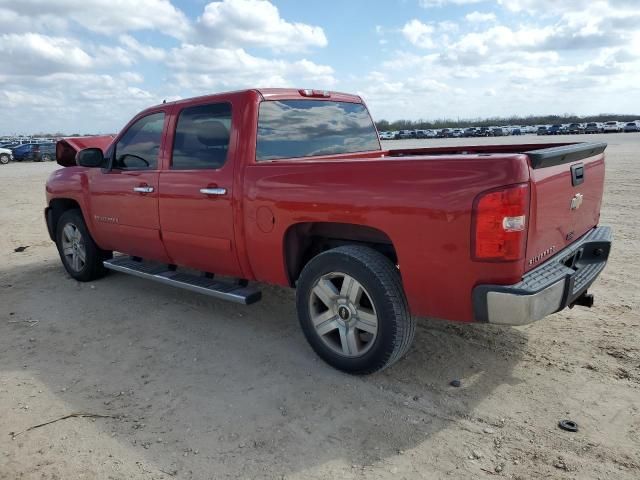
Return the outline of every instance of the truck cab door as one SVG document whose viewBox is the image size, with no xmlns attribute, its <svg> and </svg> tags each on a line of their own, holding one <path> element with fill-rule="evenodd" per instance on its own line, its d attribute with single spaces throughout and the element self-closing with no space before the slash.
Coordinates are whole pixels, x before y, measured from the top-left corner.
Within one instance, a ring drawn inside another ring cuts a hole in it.
<svg viewBox="0 0 640 480">
<path fill-rule="evenodd" d="M 114 143 L 107 154 L 111 159 L 110 169 L 92 169 L 89 176 L 89 185 L 92 220 L 96 241 L 103 248 L 168 263 L 168 259 L 161 240 L 158 210 L 159 161 L 162 154 L 162 141 L 168 116 L 164 110 L 147 112 L 132 121 Z"/>
<path fill-rule="evenodd" d="M 167 167 L 160 172 L 159 215 L 163 241 L 168 254 L 173 263 L 208 272 L 232 276 L 242 276 L 235 245 L 233 200 L 234 154 L 237 130 L 234 126 L 232 104 L 227 102 L 214 102 L 209 98 L 200 103 L 184 105 L 175 105 L 167 137 Z"/>
</svg>

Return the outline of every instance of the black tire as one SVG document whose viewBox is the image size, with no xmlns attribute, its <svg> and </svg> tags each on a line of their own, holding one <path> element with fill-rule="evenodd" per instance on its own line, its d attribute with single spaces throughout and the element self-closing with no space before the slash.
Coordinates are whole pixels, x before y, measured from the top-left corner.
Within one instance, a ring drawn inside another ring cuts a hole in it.
<svg viewBox="0 0 640 480">
<path fill-rule="evenodd" d="M 42 157 L 42 161 L 52 161 L 53 159 L 52 155 L 50 154 L 43 154 Z"/>
<path fill-rule="evenodd" d="M 10 162 L 10 157 L 8 154 L 4 153 L 2 154 L 0 154 L 0 164 L 6 165 L 7 164 Z"/>
<path fill-rule="evenodd" d="M 305 337 L 313 349 L 322 359 L 335 368 L 351 374 L 369 374 L 383 369 L 395 363 L 408 351 L 415 335 L 415 319 L 410 315 L 399 272 L 394 264 L 386 257 L 371 248 L 359 246 L 342 246 L 322 253 L 313 258 L 303 269 L 297 284 L 296 301 L 299 321 Z M 370 301 L 377 317 L 377 332 L 368 349 L 360 356 L 344 356 L 333 350 L 315 329 L 312 319 L 312 290 L 320 279 L 334 272 L 344 273 L 359 282 Z"/>
<path fill-rule="evenodd" d="M 61 260 L 69 275 L 78 281 L 86 282 L 98 279 L 106 275 L 109 271 L 102 265 L 105 259 L 111 258 L 112 253 L 101 249 L 96 245 L 87 228 L 84 220 L 81 211 L 77 209 L 72 209 L 64 212 L 60 217 L 56 226 L 56 243 Z M 64 252 L 63 245 L 65 241 L 64 230 L 68 225 L 76 229 L 80 234 L 80 242 L 84 248 L 85 256 L 85 260 L 79 268 L 75 268 L 73 262 Z"/>
</svg>

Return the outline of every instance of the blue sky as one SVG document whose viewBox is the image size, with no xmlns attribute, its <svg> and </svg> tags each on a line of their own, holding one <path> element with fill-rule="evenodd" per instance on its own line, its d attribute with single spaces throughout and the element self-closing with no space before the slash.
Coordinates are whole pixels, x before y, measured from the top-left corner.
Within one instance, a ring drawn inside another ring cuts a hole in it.
<svg viewBox="0 0 640 480">
<path fill-rule="evenodd" d="M 640 113 L 640 10 L 637 0 L 399 0 L 395 1 L 267 0 L 0 0 L 0 59 L 0 134 L 51 131 L 92 133 L 117 131 L 136 111 L 160 101 L 241 88 L 278 86 L 332 89 L 362 94 L 376 119 L 469 118 L 516 114 L 579 113 Z"/>
</svg>

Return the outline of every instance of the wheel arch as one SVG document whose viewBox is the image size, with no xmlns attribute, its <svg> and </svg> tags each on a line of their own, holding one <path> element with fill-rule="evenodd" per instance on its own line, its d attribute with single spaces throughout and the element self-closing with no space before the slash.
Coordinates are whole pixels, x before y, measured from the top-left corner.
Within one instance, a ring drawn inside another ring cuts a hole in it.
<svg viewBox="0 0 640 480">
<path fill-rule="evenodd" d="M 59 220 L 63 213 L 69 210 L 76 209 L 80 211 L 84 218 L 85 216 L 81 206 L 77 200 L 70 198 L 54 198 L 49 203 L 49 205 L 46 210 L 46 222 L 49 235 L 52 241 L 56 242 L 56 227 Z M 89 227 L 87 221 L 87 229 Z"/>
<path fill-rule="evenodd" d="M 304 266 L 316 255 L 330 249 L 345 245 L 357 245 L 368 246 L 381 253 L 391 260 L 394 264 L 398 263 L 397 251 L 390 237 L 384 232 L 376 228 L 358 224 L 331 222 L 301 222 L 289 226 L 284 235 L 283 244 L 283 254 L 286 275 L 290 286 L 294 286 Z"/>
</svg>

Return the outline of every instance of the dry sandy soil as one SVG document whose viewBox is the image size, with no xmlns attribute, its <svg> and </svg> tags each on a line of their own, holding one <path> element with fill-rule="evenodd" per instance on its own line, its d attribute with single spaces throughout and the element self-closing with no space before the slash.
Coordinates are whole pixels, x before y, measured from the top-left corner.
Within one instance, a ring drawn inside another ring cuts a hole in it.
<svg viewBox="0 0 640 480">
<path fill-rule="evenodd" d="M 15 163 L 0 167 L 0 394 L 0 479 L 152 479 L 261 478 L 311 479 L 406 478 L 640 478 L 640 269 L 638 239 L 640 228 L 640 134 L 608 135 L 607 185 L 602 222 L 615 228 L 615 243 L 611 262 L 595 286 L 596 308 L 567 310 L 527 327 L 505 328 L 421 320 L 413 348 L 405 359 L 380 374 L 355 378 L 328 368 L 307 346 L 297 324 L 292 291 L 266 286 L 262 302 L 246 308 L 117 273 L 91 284 L 79 284 L 66 275 L 43 225 L 44 182 L 56 164 Z M 113 416 L 109 418 L 70 418 L 13 437 L 9 434 L 65 415 L 79 412 Z M 558 420 L 569 418 L 579 423 L 579 433 L 568 433 L 557 428 Z M 462 379 L 462 388 L 448 386 L 451 379 Z M 517 142 L 525 140 L 515 137 L 486 142 Z M 547 141 L 540 137 L 527 137 L 526 141 Z M 19 254 L 13 251 L 19 246 L 30 247 Z M 459 141 L 426 141 L 430 145 Z"/>
</svg>

